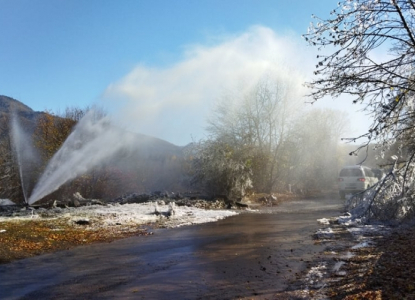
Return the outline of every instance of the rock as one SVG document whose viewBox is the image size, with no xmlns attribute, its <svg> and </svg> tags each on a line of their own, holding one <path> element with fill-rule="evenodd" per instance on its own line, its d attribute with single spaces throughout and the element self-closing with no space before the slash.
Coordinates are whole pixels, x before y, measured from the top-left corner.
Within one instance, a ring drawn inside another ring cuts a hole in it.
<svg viewBox="0 0 415 300">
<path fill-rule="evenodd" d="M 150 195 L 146 194 L 133 194 L 124 199 L 123 203 L 142 203 L 146 202 L 150 200 Z"/>
<path fill-rule="evenodd" d="M 90 221 L 87 219 L 82 219 L 74 221 L 75 224 L 80 225 L 90 225 Z"/>
<path fill-rule="evenodd" d="M 83 196 L 78 192 L 77 192 L 73 194 L 73 197 L 79 201 L 85 200 L 85 198 L 83 198 Z"/>
<path fill-rule="evenodd" d="M 234 205 L 240 208 L 247 208 L 249 207 L 248 204 L 243 203 L 241 202 L 235 201 L 234 203 L 236 204 Z"/>
<path fill-rule="evenodd" d="M 58 207 L 53 208 L 52 211 L 52 212 L 57 213 L 62 213 L 62 208 L 61 208 L 57 206 Z"/>
<path fill-rule="evenodd" d="M 214 195 L 213 199 L 216 200 L 221 200 L 227 202 L 231 201 L 230 200 L 227 195 Z"/>
<path fill-rule="evenodd" d="M 96 199 L 92 199 L 90 202 L 91 204 L 96 205 L 106 205 L 105 203 L 100 200 Z"/>
<path fill-rule="evenodd" d="M 179 200 L 183 199 L 184 197 L 179 193 L 176 194 L 174 199 Z"/>
</svg>

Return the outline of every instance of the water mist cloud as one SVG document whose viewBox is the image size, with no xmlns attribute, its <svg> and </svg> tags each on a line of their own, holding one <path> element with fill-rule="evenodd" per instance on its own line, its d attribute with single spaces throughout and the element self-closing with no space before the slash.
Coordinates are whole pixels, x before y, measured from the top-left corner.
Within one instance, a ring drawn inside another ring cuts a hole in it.
<svg viewBox="0 0 415 300">
<path fill-rule="evenodd" d="M 190 142 L 191 135 L 200 133 L 205 126 L 206 118 L 214 103 L 223 91 L 236 90 L 242 92 L 251 88 L 268 72 L 282 72 L 287 77 L 287 67 L 292 68 L 293 63 L 300 57 L 295 39 L 289 36 L 279 36 L 271 29 L 255 25 L 246 32 L 236 36 L 222 38 L 220 43 L 210 46 L 193 45 L 188 47 L 183 60 L 174 65 L 167 68 L 153 68 L 139 65 L 123 78 L 112 84 L 105 90 L 103 98 L 110 109 L 117 111 L 117 114 L 129 128 L 147 134 L 156 136 L 181 145 Z"/>
</svg>

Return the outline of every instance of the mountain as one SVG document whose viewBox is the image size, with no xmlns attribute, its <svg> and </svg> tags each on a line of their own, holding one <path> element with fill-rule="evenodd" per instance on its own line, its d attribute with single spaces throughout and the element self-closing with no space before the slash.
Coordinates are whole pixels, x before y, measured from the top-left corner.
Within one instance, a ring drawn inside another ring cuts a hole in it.
<svg viewBox="0 0 415 300">
<path fill-rule="evenodd" d="M 38 116 L 43 114 L 43 112 L 37 112 L 21 102 L 8 96 L 0 95 L 0 114 L 3 115 L 11 115 L 14 113 L 19 117 L 27 120 L 34 121 L 38 118 Z"/>
<path fill-rule="evenodd" d="M 158 138 L 137 133 L 135 132 L 133 146 L 105 160 L 103 164 L 111 167 L 114 172 L 121 172 L 123 177 L 119 185 L 113 188 L 112 193 L 119 192 L 120 194 L 125 192 L 125 182 L 129 181 L 131 191 L 177 190 L 181 188 L 181 182 L 183 177 L 184 147 L 180 147 Z M 10 131 L 9 126 L 12 115 L 16 115 L 21 126 L 30 136 L 33 133 L 38 119 L 46 112 L 37 112 L 21 102 L 10 97 L 0 95 L 0 139 L 9 138 Z M 56 121 L 58 121 L 62 118 L 55 115 Z M 113 146 L 108 143 L 107 147 Z M 126 174 L 130 175 L 126 179 Z"/>
<path fill-rule="evenodd" d="M 11 113 L 14 111 L 20 113 L 27 114 L 31 114 L 35 112 L 31 109 L 31 108 L 19 101 L 10 97 L 4 96 L 5 95 L 0 95 L 0 111 L 6 113 Z"/>
<path fill-rule="evenodd" d="M 21 102 L 8 96 L 0 95 L 0 135 L 4 136 L 8 136 L 9 133 L 3 131 L 7 131 L 8 126 L 5 124 L 9 124 L 10 121 L 14 113 L 17 117 L 19 122 L 24 129 L 29 132 L 33 132 L 37 121 L 40 116 L 44 114 L 44 112 L 37 112 Z"/>
</svg>

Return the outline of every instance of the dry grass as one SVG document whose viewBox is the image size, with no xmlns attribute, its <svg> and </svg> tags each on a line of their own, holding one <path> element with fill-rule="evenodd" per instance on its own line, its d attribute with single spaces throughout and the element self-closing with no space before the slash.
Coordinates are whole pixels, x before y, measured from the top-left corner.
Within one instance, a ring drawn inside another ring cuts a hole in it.
<svg viewBox="0 0 415 300">
<path fill-rule="evenodd" d="M 73 225 L 64 220 L 50 219 L 52 220 L 17 220 L 5 222 L 0 222 L 0 264 L 9 262 L 18 259 L 24 258 L 49 252 L 71 248 L 76 246 L 99 242 L 106 242 L 134 235 L 147 235 L 151 233 L 138 227 L 127 227 L 115 226 L 107 228 L 93 229 L 86 225 Z"/>
</svg>

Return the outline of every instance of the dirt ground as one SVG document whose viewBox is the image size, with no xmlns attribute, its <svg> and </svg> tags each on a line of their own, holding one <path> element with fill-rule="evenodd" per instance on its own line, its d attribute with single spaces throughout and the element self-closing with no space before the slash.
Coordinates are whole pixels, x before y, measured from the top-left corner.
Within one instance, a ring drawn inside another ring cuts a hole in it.
<svg viewBox="0 0 415 300">
<path fill-rule="evenodd" d="M 364 247 L 356 250 L 355 255 L 350 261 L 347 267 L 348 275 L 340 279 L 333 281 L 329 288 L 328 294 L 331 299 L 392 299 L 415 299 L 415 230 L 412 226 L 411 227 L 396 228 L 391 231 L 385 236 L 378 236 L 373 237 L 374 245 L 370 247 Z"/>
<path fill-rule="evenodd" d="M 392 227 L 380 226 L 384 229 L 365 232 L 363 235 L 353 236 L 344 225 L 333 222 L 330 226 L 333 230 L 334 236 L 329 239 L 317 239 L 319 243 L 326 244 L 326 250 L 319 255 L 320 263 L 325 261 L 326 271 L 316 287 L 310 290 L 308 295 L 301 295 L 296 291 L 283 293 L 281 299 L 331 299 L 358 300 L 367 299 L 371 300 L 390 299 L 415 299 L 415 226 L 404 225 Z M 318 263 L 318 259 L 314 259 L 314 266 Z"/>
</svg>

